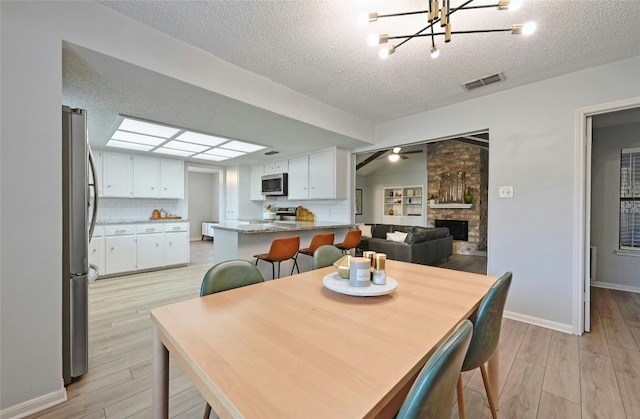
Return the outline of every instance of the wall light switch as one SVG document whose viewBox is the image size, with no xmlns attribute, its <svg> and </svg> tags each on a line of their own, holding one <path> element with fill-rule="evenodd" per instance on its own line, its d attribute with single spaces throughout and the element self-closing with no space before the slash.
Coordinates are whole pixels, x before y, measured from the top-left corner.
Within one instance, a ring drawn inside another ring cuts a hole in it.
<svg viewBox="0 0 640 419">
<path fill-rule="evenodd" d="M 503 186 L 499 187 L 499 198 L 513 198 L 513 187 L 511 186 Z"/>
</svg>

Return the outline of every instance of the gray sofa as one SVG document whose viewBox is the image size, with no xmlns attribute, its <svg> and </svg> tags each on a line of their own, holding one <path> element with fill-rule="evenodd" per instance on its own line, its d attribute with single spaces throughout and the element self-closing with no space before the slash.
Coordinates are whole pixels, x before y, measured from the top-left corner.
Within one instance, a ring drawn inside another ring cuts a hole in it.
<svg viewBox="0 0 640 419">
<path fill-rule="evenodd" d="M 439 261 L 452 255 L 453 247 L 453 238 L 446 227 L 431 228 L 427 227 L 384 224 L 370 224 L 372 228 L 372 238 L 363 237 L 358 247 L 361 251 L 369 250 L 386 254 L 389 259 L 427 265 L 434 265 Z M 408 232 L 404 242 L 398 242 L 386 239 L 386 232 Z"/>
</svg>

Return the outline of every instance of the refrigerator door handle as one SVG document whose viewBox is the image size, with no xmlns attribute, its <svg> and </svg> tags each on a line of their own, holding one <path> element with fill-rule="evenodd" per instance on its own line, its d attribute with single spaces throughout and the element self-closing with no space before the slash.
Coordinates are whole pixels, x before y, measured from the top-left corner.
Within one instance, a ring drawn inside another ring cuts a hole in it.
<svg viewBox="0 0 640 419">
<path fill-rule="evenodd" d="M 89 185 L 93 188 L 94 192 L 94 200 L 93 205 L 92 216 L 90 225 L 89 230 L 89 242 L 92 238 L 93 234 L 96 223 L 97 218 L 98 204 L 98 182 L 97 171 L 94 157 L 90 146 L 87 145 L 88 149 L 88 156 L 93 179 L 93 183 Z"/>
</svg>

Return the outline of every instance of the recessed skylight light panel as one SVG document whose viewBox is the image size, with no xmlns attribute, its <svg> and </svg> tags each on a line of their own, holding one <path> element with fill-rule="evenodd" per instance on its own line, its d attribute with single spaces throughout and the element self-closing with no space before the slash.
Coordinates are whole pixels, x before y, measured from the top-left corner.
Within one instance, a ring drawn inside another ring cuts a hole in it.
<svg viewBox="0 0 640 419">
<path fill-rule="evenodd" d="M 260 150 L 265 148 L 264 146 L 256 145 L 235 140 L 223 145 L 224 148 L 232 150 L 243 151 L 249 153 Z"/>
<path fill-rule="evenodd" d="M 161 137 L 165 139 L 170 138 L 180 131 L 179 129 L 162 125 L 131 119 L 125 118 L 120 125 L 118 129 L 146 135 Z"/>
<path fill-rule="evenodd" d="M 212 147 L 223 143 L 229 140 L 223 138 L 207 135 L 189 131 L 185 131 L 185 132 L 179 135 L 176 139 L 186 142 L 198 144 L 205 145 Z"/>
<path fill-rule="evenodd" d="M 143 151 L 147 151 L 152 150 L 153 146 L 142 144 L 133 143 L 114 140 L 110 140 L 106 145 L 108 147 L 114 147 Z"/>
<path fill-rule="evenodd" d="M 226 148 L 217 147 L 206 152 L 206 154 L 212 154 L 231 158 L 240 156 L 246 154 L 245 152 L 232 150 L 224 149 Z"/>
<path fill-rule="evenodd" d="M 122 131 L 116 131 L 111 138 L 114 140 L 119 140 L 128 142 L 133 143 L 144 144 L 153 146 L 157 146 L 161 144 L 167 140 L 162 138 Z"/>
<path fill-rule="evenodd" d="M 190 151 L 178 150 L 167 148 L 162 147 L 154 150 L 153 151 L 153 152 L 171 155 L 178 156 L 186 157 L 190 156 L 194 154 L 194 152 Z"/>
<path fill-rule="evenodd" d="M 190 151 L 194 153 L 198 152 L 202 152 L 210 148 L 209 146 L 202 145 L 173 140 L 163 145 L 163 147 L 179 150 Z"/>
</svg>

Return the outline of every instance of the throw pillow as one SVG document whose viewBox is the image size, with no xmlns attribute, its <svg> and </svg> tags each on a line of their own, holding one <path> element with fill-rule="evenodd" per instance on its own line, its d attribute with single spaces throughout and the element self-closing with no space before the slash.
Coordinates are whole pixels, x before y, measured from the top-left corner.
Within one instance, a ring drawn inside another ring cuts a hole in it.
<svg viewBox="0 0 640 419">
<path fill-rule="evenodd" d="M 359 224 L 357 225 L 358 229 L 362 232 L 362 237 L 365 238 L 371 238 L 372 236 L 372 227 L 371 225 Z"/>
<path fill-rule="evenodd" d="M 398 238 L 397 242 L 398 241 L 404 242 L 405 241 L 408 234 L 407 232 L 397 231 L 397 230 L 395 231 L 396 237 Z"/>
<path fill-rule="evenodd" d="M 407 233 L 400 232 L 396 231 L 397 232 L 392 232 L 386 233 L 386 237 L 388 241 L 389 240 L 399 242 L 404 242 L 405 239 L 407 235 Z"/>
</svg>

